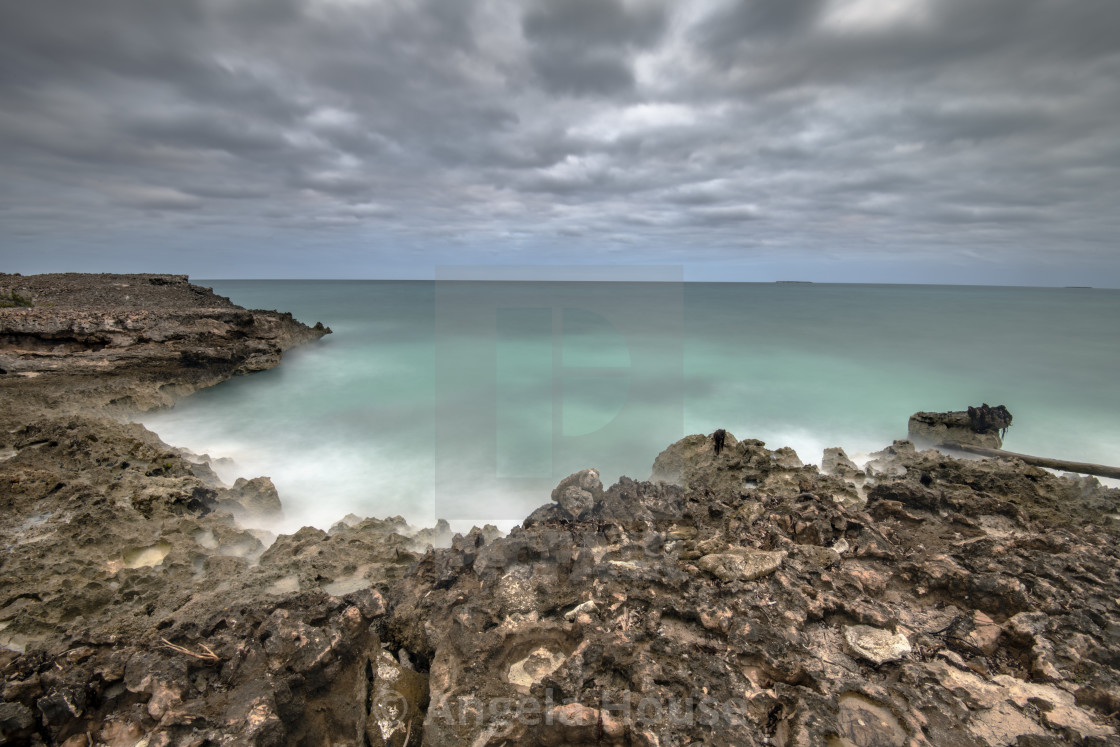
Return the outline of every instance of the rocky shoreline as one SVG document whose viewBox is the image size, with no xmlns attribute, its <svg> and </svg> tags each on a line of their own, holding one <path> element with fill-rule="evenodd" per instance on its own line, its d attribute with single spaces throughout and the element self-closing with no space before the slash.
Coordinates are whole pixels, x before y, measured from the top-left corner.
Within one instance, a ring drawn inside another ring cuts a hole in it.
<svg viewBox="0 0 1120 747">
<path fill-rule="evenodd" d="M 279 496 L 265 477 L 223 486 L 202 458 L 177 450 L 122 415 L 164 405 L 199 388 L 278 364 L 283 351 L 329 333 L 277 312 L 247 311 L 177 275 L 1 275 L 0 354 L 0 543 L 0 742 L 15 745 L 567 745 L 1120 745 L 1120 568 L 1117 548 L 1119 493 L 1090 478 L 1062 477 L 1012 459 L 965 461 L 896 441 L 860 469 L 838 449 L 827 452 L 822 469 L 803 465 L 795 453 L 723 432 L 686 437 L 655 457 L 649 481 L 622 480 L 607 488 L 590 468 L 563 480 L 548 502 L 505 537 L 483 529 L 450 538 L 446 525 L 419 531 L 397 519 L 347 519 L 326 532 L 308 527 L 266 546 L 236 518 L 279 509 Z"/>
</svg>

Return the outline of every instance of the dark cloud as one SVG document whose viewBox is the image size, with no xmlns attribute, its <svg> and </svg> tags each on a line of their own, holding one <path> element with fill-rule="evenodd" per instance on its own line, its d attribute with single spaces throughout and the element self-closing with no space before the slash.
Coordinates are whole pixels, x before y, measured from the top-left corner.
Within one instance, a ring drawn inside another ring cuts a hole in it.
<svg viewBox="0 0 1120 747">
<path fill-rule="evenodd" d="M 302 241 L 348 247 L 341 256 L 394 251 L 415 261 L 584 261 L 598 257 L 721 265 L 781 257 L 809 263 L 819 256 L 889 257 L 896 274 L 946 256 L 947 266 L 963 267 L 980 255 L 993 273 L 1013 264 L 1044 267 L 1059 251 L 1067 268 L 1106 268 L 1120 285 L 1120 258 L 1115 250 L 1120 196 L 1120 6 L 1111 0 L 726 0 L 711 2 L 655 0 L 410 0 L 175 0 L 38 1 L 0 4 L 0 257 L 26 270 L 65 269 L 78 257 L 91 262 L 94 233 L 142 270 L 156 245 L 179 246 L 192 231 L 240 247 L 245 237 L 264 237 L 286 264 L 277 274 L 299 275 Z M 307 263 L 318 274 L 331 274 L 330 252 Z"/>
<path fill-rule="evenodd" d="M 280 154 L 288 145 L 281 129 L 257 120 L 243 118 L 228 110 L 214 109 L 207 111 L 170 112 L 152 116 L 141 116 L 123 124 L 124 133 L 139 142 L 191 150 L 221 150 L 233 155 L 257 158 Z"/>
<path fill-rule="evenodd" d="M 530 63 L 547 91 L 563 95 L 598 95 L 625 94 L 635 86 L 635 78 L 631 66 L 634 49 L 649 47 L 658 41 L 664 32 L 667 15 L 663 6 L 650 3 L 636 3 L 628 5 L 620 0 L 568 0 L 564 2 L 537 0 L 523 17 L 523 32 L 531 46 Z"/>
<path fill-rule="evenodd" d="M 633 87 L 635 82 L 633 73 L 624 57 L 613 51 L 597 50 L 569 51 L 545 47 L 531 54 L 532 64 L 548 92 L 571 95 L 591 94 L 604 95 L 629 92 Z"/>
<path fill-rule="evenodd" d="M 573 48 L 632 45 L 647 46 L 657 41 L 664 31 L 666 17 L 665 6 L 649 3 L 627 3 L 622 0 L 568 0 L 559 3 L 548 0 L 537 0 L 524 15 L 523 26 L 526 37 L 537 42 L 562 44 Z"/>
<path fill-rule="evenodd" d="M 784 39 L 803 32 L 814 23 L 827 3 L 822 0 L 803 0 L 799 2 L 789 2 L 785 0 L 741 0 L 728 3 L 699 25 L 698 34 L 705 41 L 705 49 L 719 51 L 724 49 L 757 44 L 760 39 L 773 38 Z"/>
</svg>

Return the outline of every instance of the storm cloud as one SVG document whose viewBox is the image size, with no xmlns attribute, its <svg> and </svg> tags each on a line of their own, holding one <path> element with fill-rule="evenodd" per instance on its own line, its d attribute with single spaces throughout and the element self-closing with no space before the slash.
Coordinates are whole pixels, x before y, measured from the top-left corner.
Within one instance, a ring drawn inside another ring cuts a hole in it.
<svg viewBox="0 0 1120 747">
<path fill-rule="evenodd" d="M 181 269 L 200 276 L 427 276 L 437 263 L 684 263 L 691 278 L 937 281 L 1120 285 L 1120 41 L 1120 6 L 1110 0 L 531 0 L 96 0 L 37 0 L 0 5 L 0 257 L 10 270 Z"/>
</svg>

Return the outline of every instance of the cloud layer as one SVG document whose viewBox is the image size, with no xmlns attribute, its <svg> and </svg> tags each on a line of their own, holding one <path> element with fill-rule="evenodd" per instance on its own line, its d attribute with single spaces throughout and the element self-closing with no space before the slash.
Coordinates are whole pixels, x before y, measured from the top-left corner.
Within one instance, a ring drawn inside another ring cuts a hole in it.
<svg viewBox="0 0 1120 747">
<path fill-rule="evenodd" d="M 1090 275 L 1120 286 L 1120 125 L 1120 5 L 1110 0 L 691 0 L 454 0 L 99 0 L 95 3 L 39 0 L 0 7 L 0 239 L 10 262 L 35 270 L 74 265 L 175 263 L 165 252 L 188 249 L 229 269 L 195 274 L 247 274 L 262 261 L 272 262 L 271 275 L 348 275 L 460 262 L 684 262 L 697 277 L 791 271 L 851 281 L 852 268 L 878 267 L 881 279 L 1035 282 Z"/>
</svg>

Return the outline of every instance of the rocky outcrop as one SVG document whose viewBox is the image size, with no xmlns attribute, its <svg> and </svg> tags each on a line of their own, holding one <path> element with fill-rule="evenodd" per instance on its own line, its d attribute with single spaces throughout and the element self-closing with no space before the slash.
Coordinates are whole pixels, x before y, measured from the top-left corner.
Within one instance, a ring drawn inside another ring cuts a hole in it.
<svg viewBox="0 0 1120 747">
<path fill-rule="evenodd" d="M 0 463 L 3 516 L 0 538 L 6 552 L 0 572 L 0 652 L 4 682 L 0 697 L 16 714 L 32 715 L 29 727 L 17 718 L 4 736 L 9 744 L 60 743 L 90 735 L 97 744 L 202 744 L 312 744 L 322 733 L 359 742 L 379 712 L 369 703 L 378 691 L 391 704 L 396 681 L 409 693 L 423 692 L 424 676 L 385 659 L 386 652 L 372 627 L 385 612 L 384 593 L 418 558 L 436 532 L 417 532 L 398 519 L 340 523 L 329 532 L 307 529 L 275 540 L 238 526 L 228 508 L 270 502 L 275 490 L 266 479 L 250 480 L 231 489 L 213 489 L 192 472 L 193 464 L 138 425 L 75 417 L 62 423 L 30 426 L 11 440 L 13 454 Z"/>
<path fill-rule="evenodd" d="M 900 442 L 880 454 L 866 505 L 847 501 L 851 486 L 760 444 L 726 435 L 718 455 L 709 436 L 689 436 L 659 455 L 653 473 L 675 483 L 622 481 L 600 493 L 588 470 L 561 481 L 554 500 L 579 490 L 576 512 L 551 503 L 504 538 L 458 537 L 449 550 L 432 550 L 391 590 L 385 630 L 429 667 L 430 703 L 423 726 L 426 744 L 826 744 L 901 745 L 1116 744 L 1120 661 L 1115 661 L 1120 583 L 1114 545 L 1118 492 L 1089 481 L 1066 480 L 1016 462 L 962 462 Z"/>
<path fill-rule="evenodd" d="M 862 482 L 865 475 L 864 471 L 854 462 L 848 456 L 842 447 L 832 447 L 824 449 L 820 470 L 826 474 L 831 474 L 855 481 L 857 484 Z"/>
<path fill-rule="evenodd" d="M 48 408 L 54 413 L 112 409 L 125 412 L 170 406 L 176 398 L 236 375 L 275 367 L 285 350 L 331 333 L 320 323 L 308 328 L 286 313 L 243 309 L 208 289 L 190 284 L 185 276 L 151 275 L 0 275 L 0 286 L 9 287 L 32 306 L 0 308 L 0 392 L 14 406 L 25 406 L 28 413 L 39 413 Z"/>
<path fill-rule="evenodd" d="M 1068 479 L 1013 459 L 963 461 L 898 440 L 858 468 L 838 449 L 826 453 L 827 475 L 783 449 L 725 432 L 685 437 L 657 455 L 649 482 L 623 478 L 605 489 L 595 469 L 582 470 L 561 481 L 548 502 L 505 537 L 491 527 L 451 537 L 448 525 L 417 531 L 398 519 L 345 518 L 326 532 L 311 527 L 276 539 L 240 526 L 234 515 L 276 511 L 280 497 L 266 477 L 223 486 L 204 458 L 172 448 L 141 427 L 105 416 L 121 407 L 157 404 L 174 392 L 233 374 L 261 344 L 278 350 L 309 332 L 296 329 L 273 338 L 197 334 L 84 350 L 37 350 L 23 338 L 13 354 L 29 370 L 0 376 L 0 545 L 0 743 L 16 745 L 616 745 L 1120 745 L 1120 577 L 1117 536 L 1120 494 L 1090 478 Z M 173 276 L 57 277 L 45 285 L 11 276 L 3 281 L 42 310 L 63 279 L 91 293 L 90 307 L 115 307 L 120 281 L 141 286 L 140 304 L 151 311 L 166 292 L 171 310 L 204 299 L 189 318 L 214 320 L 220 301 Z M 85 369 L 97 360 L 114 375 L 105 380 Z"/>
<path fill-rule="evenodd" d="M 170 447 L 139 425 L 119 422 L 115 414 L 171 403 L 172 398 L 235 375 L 274 366 L 285 349 L 328 333 L 321 324 L 311 329 L 278 312 L 246 311 L 179 276 L 61 276 L 5 277 L 1 283 L 32 305 L 0 309 L 0 545 L 0 743 L 16 745 L 314 744 L 328 734 L 333 742 L 362 744 L 397 697 L 410 697 L 414 715 L 421 710 L 426 679 L 384 648 L 371 627 L 385 611 L 383 594 L 440 532 L 411 530 L 402 520 L 343 522 L 329 533 L 309 529 L 277 540 L 239 526 L 233 517 L 273 514 L 281 508 L 274 485 L 264 477 L 223 485 L 203 458 Z M 403 744 L 407 723 L 398 734 L 385 732 L 388 743 Z"/>
<path fill-rule="evenodd" d="M 1012 421 L 1012 417 L 1005 406 L 991 407 L 985 403 L 979 407 L 969 407 L 967 411 L 938 412 L 919 412 L 912 415 L 908 423 L 908 437 L 917 443 L 934 446 L 950 443 L 955 443 L 997 449 L 1002 448 L 1002 437 Z"/>
</svg>

